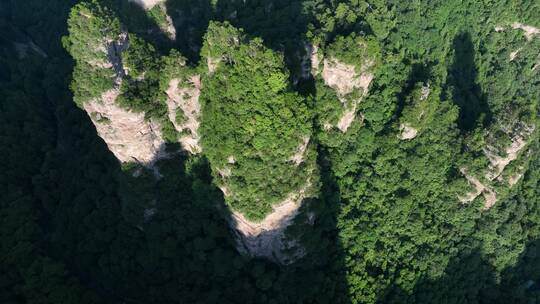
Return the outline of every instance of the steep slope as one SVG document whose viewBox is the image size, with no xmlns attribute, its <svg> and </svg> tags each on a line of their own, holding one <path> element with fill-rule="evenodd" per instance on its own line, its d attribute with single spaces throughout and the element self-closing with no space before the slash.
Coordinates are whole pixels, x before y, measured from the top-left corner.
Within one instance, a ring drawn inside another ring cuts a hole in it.
<svg viewBox="0 0 540 304">
<path fill-rule="evenodd" d="M 135 161 L 145 165 L 151 165 L 155 160 L 165 156 L 164 149 L 165 142 L 161 133 L 161 126 L 157 119 L 146 119 L 144 112 L 134 110 L 120 104 L 118 100 L 126 84 L 126 78 L 130 72 L 129 68 L 125 66 L 126 61 L 125 56 L 127 50 L 130 46 L 130 36 L 122 27 L 111 11 L 95 2 L 81 4 L 72 10 L 69 21 L 69 28 L 70 32 L 68 49 L 76 61 L 72 87 L 75 90 L 75 101 L 86 110 L 95 125 L 99 135 L 107 144 L 109 148 L 121 162 Z"/>
<path fill-rule="evenodd" d="M 208 72 L 203 81 L 204 87 L 201 97 L 203 109 L 201 130 L 203 148 L 211 163 L 216 182 L 221 189 L 233 215 L 233 224 L 238 232 L 242 243 L 251 254 L 261 256 L 279 255 L 284 231 L 296 214 L 304 199 L 315 194 L 317 183 L 314 147 L 308 143 L 311 133 L 311 113 L 304 98 L 293 92 L 287 83 L 288 75 L 281 56 L 263 46 L 260 39 L 248 40 L 242 32 L 227 24 L 210 23 L 202 53 L 208 64 Z"/>
</svg>

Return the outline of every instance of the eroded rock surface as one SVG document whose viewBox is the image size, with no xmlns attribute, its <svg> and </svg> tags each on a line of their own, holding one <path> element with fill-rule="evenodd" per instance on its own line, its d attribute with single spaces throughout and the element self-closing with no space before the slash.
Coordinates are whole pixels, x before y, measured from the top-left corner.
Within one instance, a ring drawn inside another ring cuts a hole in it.
<svg viewBox="0 0 540 304">
<path fill-rule="evenodd" d="M 164 142 L 161 136 L 160 126 L 157 122 L 145 120 L 144 113 L 136 113 L 122 108 L 117 105 L 115 101 L 119 94 L 119 89 L 112 89 L 102 94 L 100 98 L 85 103 L 84 108 L 91 118 L 96 128 L 99 135 L 106 143 L 110 151 L 122 162 L 128 162 L 135 161 L 147 166 L 151 166 L 156 160 L 165 156 L 164 147 Z"/>
<path fill-rule="evenodd" d="M 88 64 L 105 69 L 113 70 L 113 88 L 103 93 L 100 97 L 84 102 L 83 107 L 90 117 L 95 126 L 99 136 L 105 141 L 110 151 L 122 162 L 137 162 L 150 167 L 158 159 L 166 156 L 164 149 L 164 141 L 161 134 L 161 128 L 158 122 L 145 119 L 145 113 L 137 113 L 119 106 L 116 101 L 120 93 L 120 86 L 127 72 L 122 62 L 122 54 L 129 46 L 128 33 L 122 32 L 114 39 L 105 39 L 102 44 L 94 47 L 106 54 L 104 62 L 88 62 Z"/>
<path fill-rule="evenodd" d="M 371 66 L 371 62 L 366 62 L 366 66 L 361 73 L 356 73 L 355 66 L 342 63 L 335 59 L 323 59 L 323 68 L 321 75 L 326 85 L 336 90 L 345 110 L 335 126 L 342 132 L 345 133 L 357 116 L 357 107 L 361 100 L 361 98 L 348 103 L 345 97 L 357 89 L 362 90 L 362 96 L 366 94 L 370 84 L 373 79 L 373 75 L 365 70 Z M 324 125 L 325 129 L 330 129 L 331 124 L 325 122 Z M 316 60 L 320 60 L 317 54 L 315 54 Z M 318 67 L 319 63 L 316 61 Z"/>
<path fill-rule="evenodd" d="M 513 22 L 515 23 L 512 23 L 512 28 L 515 29 L 521 29 L 524 33 L 525 36 L 528 41 L 532 40 L 534 37 L 540 35 L 540 29 L 535 27 L 517 22 Z"/>
<path fill-rule="evenodd" d="M 309 177 L 301 188 L 290 193 L 280 202 L 274 205 L 271 212 L 262 221 L 252 221 L 248 219 L 240 212 L 231 210 L 231 219 L 230 223 L 237 236 L 238 246 L 239 251 L 255 257 L 263 257 L 271 259 L 283 264 L 289 263 L 303 256 L 303 249 L 298 245 L 296 241 L 286 238 L 285 231 L 293 222 L 299 211 L 305 198 L 312 197 L 313 186 L 311 177 Z M 226 198 L 233 195 L 227 185 L 227 178 L 233 174 L 236 159 L 232 155 L 227 158 L 227 163 L 216 169 L 223 182 L 218 186 Z M 306 161 L 308 150 L 314 147 L 310 147 L 310 137 L 304 137 L 299 144 L 297 151 L 289 160 L 292 162 L 291 166 L 298 166 Z M 285 255 L 285 250 L 295 247 Z M 313 175 L 313 170 L 310 170 L 309 176 Z"/>
<path fill-rule="evenodd" d="M 302 250 L 298 251 L 291 257 L 283 254 L 283 250 L 295 245 L 294 242 L 285 239 L 284 233 L 287 227 L 291 225 L 294 219 L 298 214 L 303 201 L 306 197 L 308 191 L 312 183 L 308 180 L 304 186 L 297 191 L 291 193 L 280 203 L 275 205 L 272 212 L 259 222 L 253 222 L 244 217 L 241 213 L 234 211 L 231 216 L 232 225 L 238 235 L 239 249 L 253 256 L 264 257 L 275 260 L 281 263 L 286 264 L 303 255 Z"/>
<path fill-rule="evenodd" d="M 294 163 L 294 164 L 298 166 L 300 164 L 304 161 L 305 154 L 310 140 L 310 137 L 305 137 L 302 142 L 299 146 L 296 153 L 289 159 Z"/>
<path fill-rule="evenodd" d="M 325 84 L 335 89 L 339 96 L 343 96 L 351 93 L 355 89 L 362 89 L 365 93 L 373 79 L 373 75 L 370 73 L 356 73 L 355 66 L 342 63 L 335 59 L 324 59 L 322 75 Z"/>
<path fill-rule="evenodd" d="M 508 117 L 504 117 L 494 128 L 500 130 L 510 138 L 510 145 L 503 147 L 498 146 L 495 139 L 488 134 L 487 140 L 488 144 L 484 147 L 483 152 L 490 162 L 489 166 L 484 172 L 484 183 L 471 174 L 467 173 L 465 168 L 461 168 L 461 172 L 476 189 L 457 198 L 463 203 L 471 202 L 482 193 L 485 199 L 485 209 L 491 208 L 497 201 L 496 190 L 494 186 L 500 187 L 501 183 L 505 184 L 502 174 L 507 166 L 512 162 L 517 159 L 519 155 L 526 147 L 533 132 L 535 127 L 519 121 L 513 121 Z M 511 187 L 517 183 L 523 175 L 523 167 L 520 167 L 518 172 L 508 177 L 507 183 L 507 187 Z"/>
<path fill-rule="evenodd" d="M 519 122 L 509 128 L 503 127 L 500 129 L 511 138 L 511 144 L 503 149 L 494 145 L 488 145 L 483 149 L 484 153 L 490 162 L 490 167 L 485 177 L 489 180 L 493 180 L 497 178 L 511 162 L 515 160 L 528 143 L 528 139 L 534 130 L 534 126 L 530 126 L 523 123 Z"/>
<path fill-rule="evenodd" d="M 418 130 L 414 128 L 408 124 L 406 123 L 404 123 L 400 125 L 400 135 L 399 133 L 398 137 L 403 140 L 408 140 L 413 139 L 417 136 Z"/>
<path fill-rule="evenodd" d="M 318 52 L 318 47 L 309 43 L 304 43 L 304 49 L 305 53 L 301 60 L 301 77 L 305 79 L 318 75 L 320 71 L 319 70 L 320 60 L 321 62 L 320 56 Z"/>
<path fill-rule="evenodd" d="M 492 207 L 497 201 L 497 197 L 495 191 L 485 185 L 474 176 L 470 175 L 466 172 L 465 168 L 461 168 L 460 171 L 466 178 L 471 185 L 474 186 L 475 190 L 471 192 L 469 192 L 462 196 L 459 196 L 458 199 L 463 203 L 467 203 L 471 202 L 477 198 L 481 193 L 484 197 L 485 201 L 484 205 L 484 209 L 488 209 Z"/>
<path fill-rule="evenodd" d="M 180 85 L 180 79 L 173 79 L 169 82 L 169 86 L 166 92 L 168 97 L 167 99 L 168 117 L 173 124 L 176 130 L 182 134 L 179 139 L 184 149 L 193 154 L 201 153 L 202 149 L 200 145 L 200 137 L 198 131 L 200 123 L 201 109 L 199 101 L 201 86 L 200 75 L 195 75 L 190 78 L 188 85 Z M 183 121 L 178 121 L 178 111 L 182 111 L 184 117 Z"/>
</svg>

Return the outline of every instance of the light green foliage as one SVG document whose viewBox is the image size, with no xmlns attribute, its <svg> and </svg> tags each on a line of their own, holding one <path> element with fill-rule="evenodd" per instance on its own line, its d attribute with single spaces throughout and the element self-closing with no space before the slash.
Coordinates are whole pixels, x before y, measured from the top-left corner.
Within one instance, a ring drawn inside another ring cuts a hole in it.
<svg viewBox="0 0 540 304">
<path fill-rule="evenodd" d="M 163 8 L 165 7 L 161 5 L 157 5 L 147 12 L 149 18 L 155 22 L 161 28 L 166 28 L 168 24 L 167 20 L 167 16 L 166 9 Z"/>
<path fill-rule="evenodd" d="M 180 80 L 180 82 L 186 81 L 189 76 L 194 72 L 187 65 L 186 58 L 180 54 L 177 50 L 173 49 L 168 56 L 163 57 L 163 61 L 162 68 L 160 72 L 160 91 L 165 92 L 169 87 L 169 81 L 176 78 Z"/>
<path fill-rule="evenodd" d="M 80 106 L 87 100 L 98 97 L 105 91 L 112 88 L 113 84 L 113 79 L 116 75 L 112 67 L 108 67 L 110 60 L 107 55 L 112 42 L 116 40 L 121 32 L 120 23 L 110 10 L 100 5 L 98 1 L 94 1 L 80 3 L 74 7 L 71 11 L 68 23 L 69 36 L 64 41 L 64 45 L 76 62 L 71 87 L 73 91 L 75 100 Z"/>
<path fill-rule="evenodd" d="M 364 36 L 353 34 L 346 36 L 340 36 L 336 37 L 335 41 L 326 48 L 326 55 L 332 58 L 336 58 L 341 62 L 355 66 L 355 68 L 358 73 L 367 72 L 373 72 L 381 63 L 381 50 L 378 42 L 373 36 Z"/>
<path fill-rule="evenodd" d="M 290 192 L 299 190 L 306 182 L 312 169 L 312 155 L 308 155 L 311 159 L 296 167 L 289 159 L 296 153 L 304 138 L 311 135 L 311 113 L 304 98 L 291 91 L 287 83 L 288 75 L 280 55 L 264 47 L 260 39 L 246 40 L 239 31 L 227 24 L 211 23 L 202 53 L 210 57 L 217 56 L 224 59 L 215 72 L 204 80 L 205 86 L 201 99 L 203 106 L 203 117 L 201 128 L 203 148 L 211 162 L 217 183 L 225 186 L 232 195 L 224 197 L 232 208 L 241 212 L 251 219 L 261 219 L 270 211 L 272 205 L 284 199 Z M 230 177 L 222 176 L 217 172 L 230 167 L 231 173 Z M 228 156 L 234 156 L 235 164 L 228 164 Z"/>
</svg>

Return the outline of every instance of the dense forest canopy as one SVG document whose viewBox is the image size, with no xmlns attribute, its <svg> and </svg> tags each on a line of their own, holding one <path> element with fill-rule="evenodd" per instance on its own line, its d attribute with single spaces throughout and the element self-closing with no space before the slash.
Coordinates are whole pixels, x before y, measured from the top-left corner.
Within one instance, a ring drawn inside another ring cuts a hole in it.
<svg viewBox="0 0 540 304">
<path fill-rule="evenodd" d="M 423 1 L 343 0 L 193 0 L 137 1 L 121 0 L 7 1 L 0 2 L 0 188 L 0 303 L 530 303 L 540 303 L 540 155 L 538 114 L 540 97 L 540 3 L 529 0 L 474 1 L 470 0 Z"/>
</svg>

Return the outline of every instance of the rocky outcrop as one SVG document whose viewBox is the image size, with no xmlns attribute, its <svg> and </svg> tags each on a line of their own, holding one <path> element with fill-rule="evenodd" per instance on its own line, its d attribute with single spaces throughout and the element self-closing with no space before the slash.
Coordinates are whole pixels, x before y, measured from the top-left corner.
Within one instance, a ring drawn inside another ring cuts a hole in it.
<svg viewBox="0 0 540 304">
<path fill-rule="evenodd" d="M 484 205 L 484 209 L 488 209 L 492 207 L 497 201 L 497 197 L 495 191 L 489 187 L 485 185 L 473 176 L 468 174 L 465 168 L 461 168 L 460 171 L 466 178 L 471 185 L 475 188 L 473 191 L 466 193 L 462 196 L 457 196 L 461 203 L 467 203 L 471 202 L 476 199 L 479 195 L 483 195 L 485 200 Z"/>
<path fill-rule="evenodd" d="M 514 22 L 509 26 L 513 29 L 517 29 L 522 30 L 524 35 L 528 42 L 529 41 L 530 41 L 537 36 L 540 36 L 540 29 L 533 26 L 524 24 L 516 21 L 517 22 Z M 494 28 L 496 33 L 497 32 L 501 32 L 505 31 L 506 27 L 503 25 L 499 25 Z"/>
<path fill-rule="evenodd" d="M 305 52 L 300 61 L 301 71 L 301 76 L 303 79 L 307 79 L 320 73 L 319 68 L 321 60 L 318 51 L 318 47 L 307 42 L 304 45 L 304 52 Z"/>
<path fill-rule="evenodd" d="M 207 61 L 208 74 L 211 75 L 214 73 L 218 66 L 221 61 L 221 59 L 219 58 L 215 58 L 209 57 L 208 56 Z"/>
<path fill-rule="evenodd" d="M 413 100 L 411 104 L 408 104 L 401 114 L 403 115 L 400 119 L 399 132 L 396 136 L 402 140 L 410 140 L 416 138 L 421 128 L 422 124 L 429 120 L 429 106 L 427 106 L 426 102 L 431 92 L 429 83 L 423 85 L 411 94 L 412 97 L 418 100 Z"/>
<path fill-rule="evenodd" d="M 458 198 L 462 203 L 467 203 L 472 201 L 481 194 L 484 196 L 485 202 L 484 209 L 490 209 L 497 201 L 497 189 L 502 189 L 499 187 L 512 187 L 520 180 L 523 175 L 523 167 L 519 167 L 518 172 L 510 176 L 506 182 L 503 180 L 502 175 L 505 169 L 511 162 L 515 161 L 528 144 L 530 137 L 534 131 L 535 127 L 520 121 L 514 121 L 508 116 L 500 119 L 492 129 L 502 131 L 510 140 L 510 145 L 503 147 L 497 144 L 497 138 L 488 133 L 486 138 L 487 144 L 483 149 L 484 155 L 489 159 L 489 165 L 484 172 L 484 183 L 475 177 L 467 172 L 465 168 L 461 168 L 461 173 L 465 176 L 469 183 L 475 187 L 474 191 L 466 193 Z"/>
<path fill-rule="evenodd" d="M 198 131 L 200 123 L 201 109 L 199 101 L 201 86 L 200 75 L 194 75 L 189 80 L 187 84 L 181 84 L 179 79 L 173 79 L 169 82 L 169 86 L 166 92 L 168 97 L 167 100 L 168 118 L 173 124 L 176 130 L 181 134 L 179 140 L 185 150 L 193 154 L 201 153 L 202 149 L 200 145 L 200 137 Z M 182 121 L 179 120 L 181 116 Z"/>
<path fill-rule="evenodd" d="M 523 31 L 525 36 L 528 41 L 532 40 L 534 37 L 540 35 L 540 29 L 535 27 L 517 22 L 513 22 L 515 23 L 512 23 L 512 28 L 515 29 L 519 29 Z"/>
<path fill-rule="evenodd" d="M 309 197 L 312 197 L 313 187 L 312 178 L 313 170 L 311 170 L 309 178 L 302 187 L 288 194 L 282 201 L 277 203 L 272 207 L 272 211 L 265 218 L 260 221 L 251 221 L 238 211 L 231 210 L 230 224 L 237 236 L 238 250 L 251 256 L 268 258 L 282 264 L 288 264 L 303 256 L 303 250 L 299 244 L 294 240 L 288 239 L 285 234 L 286 229 L 291 225 L 298 214 L 304 200 Z M 216 169 L 223 182 L 219 187 L 226 198 L 233 195 L 227 186 L 227 178 L 233 174 L 234 167 L 233 166 L 236 162 L 235 156 L 229 156 L 226 163 L 221 168 Z M 310 138 L 305 136 L 300 144 L 297 151 L 290 159 L 294 166 L 298 166 L 306 161 L 308 150 L 313 147 L 309 146 Z"/>
<path fill-rule="evenodd" d="M 323 59 L 323 69 L 321 73 L 321 77 L 326 85 L 336 90 L 338 96 L 344 107 L 344 111 L 338 121 L 336 126 L 341 132 L 345 133 L 357 116 L 357 107 L 361 99 L 357 100 L 353 100 L 349 105 L 345 96 L 357 89 L 362 90 L 363 95 L 367 94 L 368 89 L 370 84 L 373 79 L 373 74 L 372 74 L 366 70 L 373 64 L 367 61 L 361 72 L 357 73 L 354 66 L 345 64 L 340 62 L 335 58 Z M 330 125 L 327 121 L 325 124 L 325 129 L 329 129 L 328 126 Z M 314 55 L 318 58 L 317 54 Z"/>
<path fill-rule="evenodd" d="M 172 40 L 176 40 L 176 29 L 173 22 L 172 18 L 167 14 L 167 8 L 164 4 L 167 0 L 127 0 L 130 2 L 137 4 L 145 10 L 150 10 L 157 6 L 157 4 L 160 10 L 161 8 L 164 19 L 156 20 L 160 29 L 168 38 Z M 160 22 L 163 20 L 165 22 Z"/>
<path fill-rule="evenodd" d="M 167 1 L 165 0 L 129 0 L 129 1 L 141 6 L 143 8 L 147 10 L 149 10 L 153 8 L 154 6 L 158 4 Z"/>
<path fill-rule="evenodd" d="M 509 137 L 511 142 L 509 146 L 503 148 L 498 146 L 495 144 L 489 144 L 482 150 L 490 162 L 490 166 L 485 176 L 488 180 L 492 181 L 499 177 L 500 175 L 509 164 L 516 159 L 521 151 L 525 148 L 528 143 L 528 139 L 534 130 L 535 128 L 522 122 L 517 122 L 511 126 L 503 125 L 499 128 L 501 130 Z"/>
<path fill-rule="evenodd" d="M 509 54 L 509 60 L 512 61 L 516 58 L 518 54 L 521 50 L 521 48 L 518 49 L 514 51 Z"/>
<path fill-rule="evenodd" d="M 324 59 L 323 66 L 322 77 L 326 85 L 335 89 L 339 96 L 344 96 L 351 93 L 355 89 L 361 89 L 366 92 L 373 78 L 373 74 L 366 72 L 361 72 L 360 74 L 355 71 L 355 66 L 342 63 L 336 59 L 330 58 L 328 59 Z"/>
<path fill-rule="evenodd" d="M 114 39 L 105 39 L 102 44 L 94 47 L 106 54 L 104 62 L 87 62 L 93 66 L 103 69 L 109 69 L 114 72 L 113 83 L 113 88 L 103 93 L 100 97 L 84 102 L 83 107 L 90 117 L 95 126 L 99 136 L 103 139 L 112 153 L 122 162 L 137 162 L 146 166 L 152 166 L 157 159 L 167 156 L 163 148 L 165 144 L 161 134 L 161 127 L 156 120 L 147 120 L 144 113 L 138 113 L 119 106 L 116 101 L 119 95 L 122 82 L 127 73 L 122 61 L 122 53 L 130 46 L 127 32 L 122 32 Z"/>
<path fill-rule="evenodd" d="M 417 136 L 418 132 L 418 130 L 414 128 L 407 123 L 402 123 L 400 126 L 400 132 L 398 135 L 398 137 L 402 140 L 408 140 L 413 139 Z"/>
<path fill-rule="evenodd" d="M 303 140 L 303 141 L 299 146 L 296 153 L 290 158 L 290 162 L 291 161 L 297 166 L 301 164 L 304 161 L 306 150 L 308 146 L 310 139 L 309 135 L 308 137 L 307 135 Z"/>
<path fill-rule="evenodd" d="M 247 253 L 252 256 L 268 258 L 284 264 L 290 263 L 304 254 L 300 247 L 293 255 L 285 255 L 283 252 L 293 246 L 297 245 L 295 241 L 287 240 L 285 236 L 285 231 L 287 227 L 291 225 L 294 219 L 298 214 L 303 201 L 308 195 L 307 193 L 312 185 L 309 179 L 304 186 L 297 191 L 291 193 L 280 203 L 273 206 L 273 211 L 269 214 L 260 222 L 253 222 L 244 217 L 241 213 L 234 211 L 231 217 L 231 223 L 238 237 L 239 250 Z"/>
<path fill-rule="evenodd" d="M 150 167 L 156 160 L 165 156 L 164 147 L 164 142 L 162 138 L 159 124 L 154 121 L 149 121 L 145 119 L 144 113 L 136 113 L 125 109 L 118 106 L 115 101 L 119 94 L 119 89 L 112 89 L 102 94 L 101 98 L 89 101 L 84 104 L 84 108 L 91 118 L 99 135 L 105 142 L 112 153 L 122 162 L 137 162 Z"/>
</svg>

